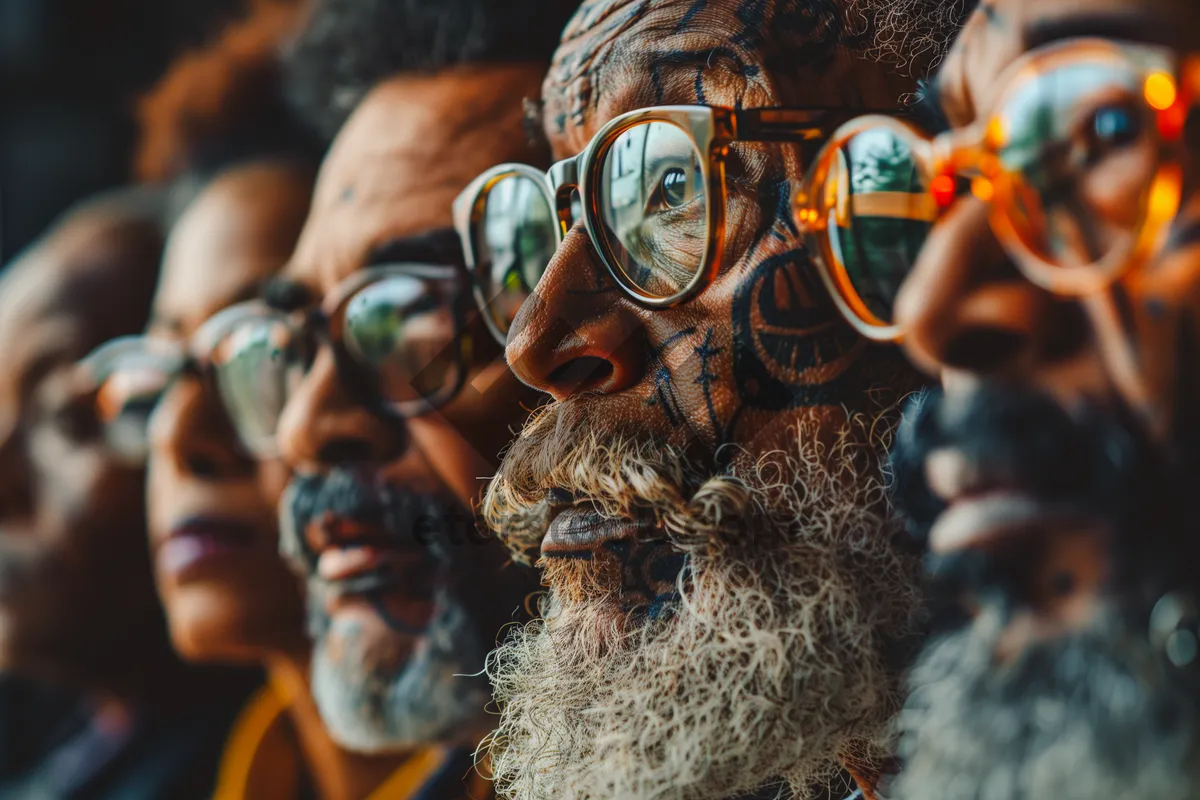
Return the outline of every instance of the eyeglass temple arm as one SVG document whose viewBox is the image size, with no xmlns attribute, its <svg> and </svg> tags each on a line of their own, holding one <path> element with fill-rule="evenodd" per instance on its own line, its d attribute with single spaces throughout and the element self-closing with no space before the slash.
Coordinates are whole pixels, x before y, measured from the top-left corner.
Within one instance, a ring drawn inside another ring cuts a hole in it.
<svg viewBox="0 0 1200 800">
<path fill-rule="evenodd" d="M 555 199 L 555 210 L 559 225 L 561 234 L 565 236 L 574 222 L 571 211 L 571 194 L 579 185 L 579 155 L 553 164 L 547 172 L 547 178 Z"/>
<path fill-rule="evenodd" d="M 806 163 L 815 157 L 820 147 L 834 131 L 836 126 L 848 118 L 871 114 L 895 115 L 895 110 L 831 108 L 760 108 L 739 110 L 733 117 L 732 141 L 788 142 L 800 146 L 802 157 Z"/>
<path fill-rule="evenodd" d="M 777 141 L 798 143 L 824 139 L 831 132 L 832 124 L 838 116 L 845 117 L 845 111 L 841 110 L 839 115 L 835 109 L 806 109 L 761 108 L 740 110 L 734 117 L 733 139 L 744 141 Z"/>
</svg>

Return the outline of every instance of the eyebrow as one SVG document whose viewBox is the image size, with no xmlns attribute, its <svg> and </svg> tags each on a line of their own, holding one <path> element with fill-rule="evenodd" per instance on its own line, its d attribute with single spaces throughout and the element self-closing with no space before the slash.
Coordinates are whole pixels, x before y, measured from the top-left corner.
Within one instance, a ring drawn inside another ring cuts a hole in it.
<svg viewBox="0 0 1200 800">
<path fill-rule="evenodd" d="M 457 232 L 452 228 L 442 228 L 411 236 L 399 237 L 384 242 L 370 251 L 362 266 L 403 263 L 427 263 L 441 265 L 462 265 L 464 261 L 461 243 Z"/>
<path fill-rule="evenodd" d="M 270 307 L 277 310 L 287 312 L 295 311 L 311 305 L 315 302 L 316 296 L 310 288 L 303 284 L 287 278 L 273 278 L 264 283 L 259 294 L 265 303 Z"/>
<path fill-rule="evenodd" d="M 272 279 L 250 281 L 242 285 L 234 295 L 226 299 L 219 310 L 265 295 L 266 291 L 265 287 Z M 167 316 L 152 314 L 148 327 L 161 326 L 174 333 L 180 333 L 184 326 L 183 318 L 177 315 Z"/>
<path fill-rule="evenodd" d="M 1066 39 L 1084 37 L 1106 38 L 1124 41 L 1166 45 L 1170 46 L 1181 43 L 1183 32 L 1178 20 L 1172 21 L 1166 15 L 1147 10 L 1139 10 L 1135 12 L 1119 11 L 1104 13 L 1074 14 L 1056 18 L 1034 20 L 1025 29 L 1023 35 L 1025 48 L 1029 50 Z"/>
</svg>

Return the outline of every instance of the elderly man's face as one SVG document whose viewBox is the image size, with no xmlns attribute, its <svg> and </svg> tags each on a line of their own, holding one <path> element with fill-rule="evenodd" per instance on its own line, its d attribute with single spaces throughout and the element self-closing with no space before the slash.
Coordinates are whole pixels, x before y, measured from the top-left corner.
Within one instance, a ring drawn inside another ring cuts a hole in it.
<svg viewBox="0 0 1200 800">
<path fill-rule="evenodd" d="M 466 346 L 468 365 L 462 388 L 440 410 L 403 420 L 370 410 L 328 345 L 321 346 L 283 411 L 278 433 L 283 458 L 294 474 L 282 507 L 284 547 L 307 578 L 311 626 L 315 637 L 314 692 L 327 726 L 338 740 L 358 750 L 377 751 L 447 740 L 470 740 L 486 731 L 487 682 L 461 676 L 478 674 L 501 624 L 512 619 L 527 588 L 519 570 L 501 570 L 503 551 L 480 540 L 470 508 L 481 491 L 480 477 L 493 473 L 495 456 L 537 398 L 510 375 L 481 325 L 469 314 L 462 337 L 441 351 L 409 354 L 433 364 Z M 458 241 L 450 225 L 452 200 L 474 175 L 495 161 L 539 158 L 528 146 L 522 116 L 523 98 L 537 96 L 542 69 L 524 65 L 482 67 L 392 79 L 373 89 L 338 135 L 318 178 L 312 210 L 278 293 L 291 298 L 291 307 L 314 306 L 364 270 L 413 262 L 446 265 L 462 259 L 447 256 Z M 408 298 L 412 317 L 388 345 L 392 352 L 437 331 L 433 322 L 453 314 L 445 295 L 431 293 Z M 374 322 L 389 326 L 401 317 L 389 315 Z"/>
<path fill-rule="evenodd" d="M 143 655 L 148 642 L 161 643 L 161 622 L 149 580 L 143 516 L 142 470 L 114 459 L 103 442 L 90 395 L 73 377 L 74 362 L 106 339 L 138 330 L 149 308 L 161 240 L 156 223 L 126 220 L 120 211 L 95 206 L 72 217 L 9 269 L 0 283 L 0 403 L 0 665 L 7 669 L 34 669 L 39 675 L 94 680 L 111 678 L 87 672 Z"/>
<path fill-rule="evenodd" d="M 915 409 L 899 440 L 896 477 L 917 530 L 928 534 L 935 577 L 967 615 L 947 618 L 948 631 L 930 646 L 912 679 L 913 691 L 904 719 L 906 769 L 889 796 L 915 800 L 985 797 L 1001 799 L 1194 797 L 1200 789 L 1196 639 L 1195 488 L 1197 477 L 1197 304 L 1200 300 L 1196 139 L 1189 129 L 1175 156 L 1184 172 L 1183 208 L 1161 250 L 1103 291 L 1076 300 L 1039 290 L 1019 271 L 990 228 L 988 206 L 977 197 L 960 198 L 934 228 L 897 301 L 896 313 L 910 356 L 943 378 L 944 393 Z M 1088 35 L 1195 49 L 1200 43 L 1200 10 L 1189 0 L 999 0 L 984 5 L 969 22 L 937 81 L 939 103 L 955 130 L 986 121 L 1008 65 L 1034 47 Z M 1140 83 L 1132 94 L 1114 81 L 1092 87 L 1073 122 L 1089 133 L 1080 197 L 1101 199 L 1139 164 L 1151 135 Z M 1089 205 L 1083 234 L 1103 243 L 1105 230 L 1138 206 L 1130 192 L 1115 206 Z M 1069 92 L 1071 74 L 1062 72 L 1057 88 Z"/>
<path fill-rule="evenodd" d="M 711 285 L 689 301 L 668 309 L 648 310 L 617 289 L 580 224 L 569 231 L 509 332 L 506 357 L 521 379 L 555 398 L 513 444 L 484 504 L 489 521 L 515 552 L 540 558 L 549 591 L 541 620 L 496 652 L 491 673 L 505 709 L 491 755 L 499 784 L 522 797 L 725 797 L 783 781 L 803 795 L 843 764 L 878 766 L 894 683 L 888 649 L 912 630 L 913 572 L 887 525 L 878 468 L 888 411 L 913 380 L 888 352 L 870 348 L 838 320 L 789 219 L 789 188 L 803 173 L 795 146 L 737 143 L 729 161 L 726 257 Z M 837 3 L 621 2 L 587 2 L 567 29 L 544 87 L 544 125 L 556 159 L 572 158 L 615 115 L 653 105 L 896 107 L 907 85 L 880 66 L 851 55 L 855 44 Z"/>
</svg>

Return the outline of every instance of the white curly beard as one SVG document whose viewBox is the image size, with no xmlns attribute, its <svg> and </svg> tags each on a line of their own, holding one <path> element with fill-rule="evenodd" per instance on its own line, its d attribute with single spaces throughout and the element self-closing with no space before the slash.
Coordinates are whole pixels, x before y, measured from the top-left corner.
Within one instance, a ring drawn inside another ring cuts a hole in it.
<svg viewBox="0 0 1200 800">
<path fill-rule="evenodd" d="M 885 660 L 884 648 L 912 631 L 917 598 L 916 563 L 898 552 L 875 462 L 863 468 L 867 425 L 861 420 L 827 453 L 804 428 L 797 431 L 797 453 L 764 455 L 750 476 L 712 478 L 673 509 L 670 498 L 679 498 L 677 453 L 624 441 L 585 442 L 558 474 L 586 475 L 599 508 L 630 498 L 653 507 L 675 546 L 689 554 L 690 570 L 679 582 L 680 598 L 671 613 L 657 619 L 623 617 L 594 587 L 568 586 L 572 571 L 561 571 L 542 604 L 543 618 L 527 625 L 490 656 L 488 672 L 503 712 L 498 729 L 486 744 L 501 795 L 531 800 L 545 798 L 724 798 L 774 783 L 803 798 L 838 774 L 840 757 L 852 754 L 858 764 L 876 764 L 890 752 L 890 718 L 896 707 L 896 676 Z M 488 497 L 489 508 L 520 529 L 518 490 L 504 484 L 503 470 Z"/>
<path fill-rule="evenodd" d="M 918 64 L 930 69 L 936 65 L 957 36 L 963 17 L 963 10 L 970 0 L 850 0 L 847 15 L 852 28 L 873 29 L 874 39 L 867 53 L 882 62 L 909 69 Z"/>
</svg>

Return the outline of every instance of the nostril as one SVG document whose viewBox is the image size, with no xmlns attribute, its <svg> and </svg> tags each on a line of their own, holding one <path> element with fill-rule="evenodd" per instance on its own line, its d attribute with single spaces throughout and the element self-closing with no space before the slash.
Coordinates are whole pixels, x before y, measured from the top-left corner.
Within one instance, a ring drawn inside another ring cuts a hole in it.
<svg viewBox="0 0 1200 800">
<path fill-rule="evenodd" d="M 1015 358 L 1025 344 L 1025 338 L 1022 334 L 1001 328 L 977 327 L 960 332 L 947 343 L 943 355 L 946 366 L 980 372 L 988 372 L 1002 368 Z"/>
<path fill-rule="evenodd" d="M 550 384 L 556 392 L 566 395 L 570 395 L 596 387 L 605 383 L 615 370 L 610 360 L 593 356 L 579 356 L 554 369 L 549 378 Z"/>
<path fill-rule="evenodd" d="M 372 462 L 374 451 L 370 443 L 361 439 L 350 439 L 346 438 L 330 441 L 322 446 L 317 455 L 319 462 L 326 464 L 359 464 Z"/>
<path fill-rule="evenodd" d="M 190 456 L 186 461 L 188 471 L 194 476 L 198 478 L 210 480 L 217 478 L 219 475 L 219 468 L 217 462 L 213 459 L 203 456 Z"/>
</svg>

